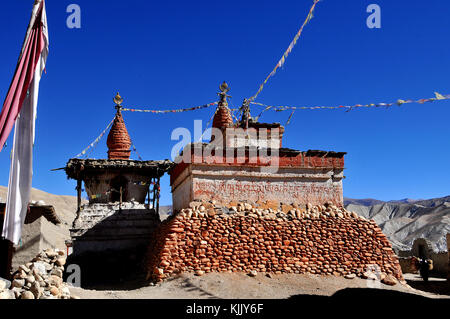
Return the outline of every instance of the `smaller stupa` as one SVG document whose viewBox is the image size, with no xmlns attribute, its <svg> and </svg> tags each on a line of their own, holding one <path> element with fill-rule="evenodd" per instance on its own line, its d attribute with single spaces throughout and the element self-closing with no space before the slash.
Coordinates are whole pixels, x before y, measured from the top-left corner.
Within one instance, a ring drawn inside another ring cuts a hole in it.
<svg viewBox="0 0 450 319">
<path fill-rule="evenodd" d="M 144 252 L 150 237 L 156 227 L 160 224 L 159 209 L 160 177 L 173 165 L 170 160 L 149 161 L 135 160 L 130 159 L 130 150 L 132 143 L 121 112 L 123 99 L 118 93 L 114 99 L 116 110 L 114 121 L 107 138 L 108 154 L 108 159 L 87 159 L 71 158 L 66 165 L 65 170 L 68 178 L 77 180 L 78 200 L 77 216 L 72 225 L 71 234 L 74 257 L 86 255 L 92 258 L 92 254 L 98 255 L 107 252 L 113 256 L 136 255 L 136 250 L 141 246 L 140 253 Z M 88 203 L 82 205 L 81 195 L 83 183 L 88 197 Z"/>
</svg>

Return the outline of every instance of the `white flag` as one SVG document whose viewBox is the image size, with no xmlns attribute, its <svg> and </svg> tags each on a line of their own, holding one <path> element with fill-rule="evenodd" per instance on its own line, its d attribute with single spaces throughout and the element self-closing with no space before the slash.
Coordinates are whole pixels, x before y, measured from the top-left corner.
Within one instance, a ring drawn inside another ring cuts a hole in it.
<svg viewBox="0 0 450 319">
<path fill-rule="evenodd" d="M 7 97 L 13 96 L 11 104 L 14 105 L 14 97 L 24 96 L 23 103 L 19 103 L 20 112 L 15 123 L 14 139 L 7 196 L 5 218 L 3 227 L 2 236 L 15 244 L 19 243 L 24 222 L 28 209 L 32 184 L 32 166 L 33 148 L 35 133 L 35 123 L 40 79 L 45 66 L 48 54 L 48 34 L 46 13 L 44 0 L 36 0 L 34 6 L 30 23 L 24 43 L 16 72 Z M 18 71 L 22 73 L 17 76 Z"/>
</svg>

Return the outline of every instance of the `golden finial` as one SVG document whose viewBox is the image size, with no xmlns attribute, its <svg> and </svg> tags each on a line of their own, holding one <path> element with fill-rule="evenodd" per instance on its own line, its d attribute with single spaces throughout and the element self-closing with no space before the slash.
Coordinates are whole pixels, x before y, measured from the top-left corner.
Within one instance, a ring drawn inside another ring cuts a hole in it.
<svg viewBox="0 0 450 319">
<path fill-rule="evenodd" d="M 229 97 L 231 98 L 231 96 L 227 95 L 227 93 L 230 89 L 227 83 L 224 81 L 219 87 L 219 88 L 221 92 L 220 93 L 216 93 L 218 94 L 220 98 L 220 102 L 223 103 L 227 103 L 226 98 Z"/>
<path fill-rule="evenodd" d="M 221 92 L 226 93 L 230 90 L 227 83 L 224 81 L 220 86 L 219 88 Z"/>
<path fill-rule="evenodd" d="M 113 100 L 116 105 L 116 107 L 122 107 L 121 105 L 123 101 L 123 99 L 120 95 L 118 91 L 117 93 Z"/>
</svg>

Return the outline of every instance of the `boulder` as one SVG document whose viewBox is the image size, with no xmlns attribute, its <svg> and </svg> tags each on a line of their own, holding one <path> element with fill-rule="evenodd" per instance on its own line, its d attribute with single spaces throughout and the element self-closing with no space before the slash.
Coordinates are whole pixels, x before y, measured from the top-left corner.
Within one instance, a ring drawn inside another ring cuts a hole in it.
<svg viewBox="0 0 450 319">
<path fill-rule="evenodd" d="M 34 294 L 30 291 L 23 291 L 21 294 L 21 299 L 35 299 L 35 298 Z"/>
<path fill-rule="evenodd" d="M 25 278 L 25 280 L 27 284 L 29 283 L 31 284 L 35 282 L 36 280 L 36 279 L 33 274 L 31 274 Z"/>
<path fill-rule="evenodd" d="M 43 288 L 41 288 L 39 283 L 38 282 L 34 282 L 31 287 L 30 290 L 30 292 L 32 292 L 35 298 L 38 299 L 42 296 L 43 290 Z"/>
<path fill-rule="evenodd" d="M 51 287 L 50 292 L 53 296 L 59 296 L 61 293 L 60 289 L 59 289 L 56 287 Z"/>
<path fill-rule="evenodd" d="M 46 268 L 46 266 L 44 262 L 38 261 L 36 262 L 34 262 L 32 267 L 33 271 L 33 274 L 43 275 L 47 273 Z"/>
<path fill-rule="evenodd" d="M 23 288 L 21 287 L 25 286 L 25 279 L 14 279 L 12 283 L 12 287 L 15 288 Z"/>
<path fill-rule="evenodd" d="M 19 270 L 20 270 L 26 273 L 27 275 L 30 271 L 30 269 L 25 265 L 21 265 L 19 266 Z"/>
<path fill-rule="evenodd" d="M 48 281 L 48 282 L 50 286 L 54 286 L 58 288 L 61 287 L 62 283 L 63 283 L 62 278 L 54 275 L 51 275 Z"/>
<path fill-rule="evenodd" d="M 58 257 L 58 252 L 57 252 L 53 250 L 49 249 L 45 251 L 46 256 L 51 259 L 52 258 L 56 257 L 57 255 Z"/>
<path fill-rule="evenodd" d="M 64 266 L 66 262 L 66 258 L 64 257 L 59 257 L 58 259 L 57 257 L 56 264 L 58 266 Z"/>
<path fill-rule="evenodd" d="M 397 281 L 395 277 L 391 275 L 386 275 L 385 278 L 384 278 L 380 281 L 383 281 L 381 282 L 387 285 L 393 286 L 397 284 Z"/>
<path fill-rule="evenodd" d="M 52 270 L 50 274 L 53 275 L 57 276 L 61 278 L 63 277 L 63 271 L 60 269 L 56 268 Z"/>
</svg>

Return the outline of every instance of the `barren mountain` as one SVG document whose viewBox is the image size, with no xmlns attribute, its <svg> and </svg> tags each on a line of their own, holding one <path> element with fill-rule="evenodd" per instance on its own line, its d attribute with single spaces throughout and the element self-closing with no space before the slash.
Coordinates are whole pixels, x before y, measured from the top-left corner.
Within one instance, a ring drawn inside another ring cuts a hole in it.
<svg viewBox="0 0 450 319">
<path fill-rule="evenodd" d="M 364 202 L 347 201 L 346 208 L 359 214 L 367 218 L 374 219 L 392 243 L 395 249 L 406 250 L 411 248 L 413 241 L 417 238 L 426 238 L 431 242 L 435 251 L 447 251 L 446 234 L 450 232 L 450 196 L 447 197 L 424 200 L 407 200 L 384 202 L 368 205 L 364 205 Z"/>
</svg>

